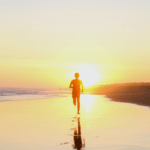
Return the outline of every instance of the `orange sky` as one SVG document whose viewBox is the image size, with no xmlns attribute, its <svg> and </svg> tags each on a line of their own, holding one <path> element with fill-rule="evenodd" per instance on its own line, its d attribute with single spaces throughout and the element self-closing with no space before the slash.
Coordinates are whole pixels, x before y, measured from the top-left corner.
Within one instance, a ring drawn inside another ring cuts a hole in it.
<svg viewBox="0 0 150 150">
<path fill-rule="evenodd" d="M 83 0 L 77 1 L 67 1 L 62 2 L 56 0 L 55 2 L 49 1 L 33 1 L 35 0 L 21 2 L 17 0 L 13 1 L 7 0 L 7 2 L 2 2 L 0 9 L 1 14 L 0 27 L 0 67 L 1 71 L 0 76 L 0 87 L 33 87 L 37 88 L 64 87 L 68 87 L 71 79 L 74 78 L 74 73 L 77 72 L 81 73 L 82 80 L 85 82 L 85 85 L 100 84 L 106 84 L 124 82 L 150 82 L 150 71 L 149 67 L 150 63 L 150 35 L 150 22 L 149 18 L 150 12 L 149 8 L 150 2 L 146 1 L 137 1 L 133 0 L 124 2 L 117 1 L 113 2 L 109 0 L 107 1 L 101 1 L 91 0 L 87 1 Z"/>
</svg>

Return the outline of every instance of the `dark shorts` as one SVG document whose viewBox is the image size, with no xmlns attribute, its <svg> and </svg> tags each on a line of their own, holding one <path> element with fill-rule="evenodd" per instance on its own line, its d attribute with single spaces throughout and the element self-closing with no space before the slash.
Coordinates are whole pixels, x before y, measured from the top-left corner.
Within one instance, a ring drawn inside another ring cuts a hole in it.
<svg viewBox="0 0 150 150">
<path fill-rule="evenodd" d="M 73 100 L 75 98 L 80 98 L 80 92 L 72 92 L 72 96 Z"/>
</svg>

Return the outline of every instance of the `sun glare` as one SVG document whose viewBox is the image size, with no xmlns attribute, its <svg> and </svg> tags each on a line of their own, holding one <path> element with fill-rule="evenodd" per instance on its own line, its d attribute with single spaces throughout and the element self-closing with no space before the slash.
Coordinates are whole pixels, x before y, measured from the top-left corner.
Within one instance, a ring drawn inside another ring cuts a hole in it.
<svg viewBox="0 0 150 150">
<path fill-rule="evenodd" d="M 81 106 L 82 104 L 85 110 L 85 112 L 90 112 L 90 110 L 94 102 L 94 100 L 95 100 L 93 95 L 81 95 Z"/>
<path fill-rule="evenodd" d="M 99 84 L 98 83 L 101 78 L 103 76 L 99 73 L 98 68 L 96 65 L 86 64 L 79 64 L 75 66 L 75 69 L 77 73 L 78 71 L 80 75 L 80 79 L 82 80 L 84 87 L 89 87 L 95 84 Z"/>
<path fill-rule="evenodd" d="M 80 78 L 82 81 L 85 87 L 88 87 L 93 85 L 97 83 L 99 79 L 99 76 L 97 72 L 95 71 L 90 71 L 86 70 L 88 71 L 81 71 L 80 74 Z"/>
</svg>

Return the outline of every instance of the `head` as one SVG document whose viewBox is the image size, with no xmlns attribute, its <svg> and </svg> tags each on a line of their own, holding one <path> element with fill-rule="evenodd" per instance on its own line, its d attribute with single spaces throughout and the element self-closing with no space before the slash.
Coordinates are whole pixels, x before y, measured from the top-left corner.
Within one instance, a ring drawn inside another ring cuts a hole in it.
<svg viewBox="0 0 150 150">
<path fill-rule="evenodd" d="M 78 79 L 79 77 L 79 73 L 75 73 L 75 78 Z"/>
</svg>

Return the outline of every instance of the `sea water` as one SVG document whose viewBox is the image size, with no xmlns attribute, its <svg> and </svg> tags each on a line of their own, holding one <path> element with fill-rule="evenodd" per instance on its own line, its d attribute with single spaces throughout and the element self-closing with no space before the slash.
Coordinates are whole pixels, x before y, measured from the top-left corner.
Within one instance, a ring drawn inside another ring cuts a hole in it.
<svg viewBox="0 0 150 150">
<path fill-rule="evenodd" d="M 64 94 L 68 94 L 72 93 L 69 91 L 65 91 L 61 92 L 59 91 L 54 90 L 50 91 L 40 91 L 36 94 L 17 94 L 14 92 L 9 93 L 11 92 L 5 92 L 1 95 L 0 96 L 0 102 L 9 101 L 24 100 L 30 100 L 39 99 L 43 99 L 55 97 L 63 97 Z"/>
</svg>

